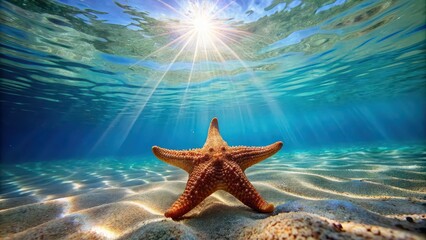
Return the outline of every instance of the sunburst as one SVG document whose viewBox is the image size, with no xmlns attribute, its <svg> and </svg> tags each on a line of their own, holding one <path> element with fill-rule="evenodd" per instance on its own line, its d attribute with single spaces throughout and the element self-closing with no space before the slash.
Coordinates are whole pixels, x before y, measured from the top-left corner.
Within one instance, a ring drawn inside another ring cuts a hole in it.
<svg viewBox="0 0 426 240">
<path fill-rule="evenodd" d="M 210 48 L 217 44 L 220 37 L 220 32 L 224 32 L 232 30 L 231 28 L 225 24 L 223 20 L 217 19 L 217 14 L 224 10 L 222 9 L 217 10 L 215 5 L 206 1 L 201 2 L 192 2 L 186 6 L 185 13 L 182 20 L 175 26 L 171 26 L 176 28 L 178 32 L 186 33 L 190 33 L 190 38 L 186 39 L 187 41 L 190 39 L 195 39 L 191 45 L 196 55 L 198 52 L 197 46 L 201 48 L 201 49 Z"/>
<path fill-rule="evenodd" d="M 175 55 L 171 59 L 160 78 L 157 79 L 146 100 L 142 105 L 141 112 L 157 88 L 171 69 L 174 64 L 179 60 L 187 60 L 188 54 L 192 54 L 191 63 L 187 80 L 186 89 L 182 101 L 184 103 L 187 92 L 193 77 L 194 70 L 199 62 L 203 61 L 207 62 L 212 61 L 224 63 L 231 58 L 241 62 L 241 66 L 246 67 L 246 65 L 230 45 L 231 42 L 233 46 L 240 44 L 237 39 L 250 36 L 250 33 L 237 29 L 230 20 L 222 16 L 225 11 L 234 2 L 232 1 L 220 7 L 218 0 L 214 2 L 197 0 L 187 2 L 181 5 L 177 8 L 162 0 L 156 0 L 171 11 L 174 12 L 177 18 L 171 18 L 167 21 L 167 34 L 170 38 L 169 42 L 143 58 L 146 59 L 154 55 L 169 54 L 171 50 L 175 49 Z M 138 63 L 135 63 L 132 67 Z"/>
<path fill-rule="evenodd" d="M 167 34 L 171 40 L 163 46 L 152 52 L 139 61 L 130 66 L 131 69 L 141 61 L 148 59 L 153 56 L 157 56 L 163 54 L 170 54 L 171 49 L 175 52 L 175 56 L 170 56 L 170 61 L 166 66 L 160 77 L 155 80 L 155 83 L 146 94 L 146 98 L 138 106 L 135 116 L 128 124 L 128 128 L 123 133 L 123 142 L 130 130 L 149 102 L 151 98 L 160 84 L 172 68 L 176 61 L 185 59 L 182 55 L 192 54 L 191 61 L 191 65 L 186 83 L 186 87 L 182 97 L 181 106 L 184 105 L 191 82 L 196 64 L 202 61 L 207 63 L 211 61 L 225 64 L 230 59 L 239 61 L 246 70 L 251 71 L 243 61 L 241 57 L 233 50 L 233 47 L 240 44 L 239 40 L 245 37 L 250 38 L 250 33 L 240 30 L 228 19 L 223 17 L 223 13 L 235 2 L 232 1 L 220 7 L 219 0 L 212 2 L 205 0 L 197 0 L 189 1 L 177 8 L 162 0 L 156 0 L 160 3 L 173 12 L 179 17 L 167 20 Z M 181 114 L 182 107 L 178 112 Z M 141 88 L 141 91 L 147 88 Z"/>
<path fill-rule="evenodd" d="M 232 41 L 236 42 L 235 38 L 248 35 L 248 33 L 236 29 L 228 19 L 220 18 L 220 15 L 234 2 L 232 1 L 220 8 L 217 1 L 214 3 L 207 1 L 188 1 L 185 5 L 181 5 L 179 9 L 175 8 L 161 0 L 157 0 L 161 3 L 176 13 L 177 13 L 179 18 L 168 22 L 168 33 L 170 36 L 177 37 L 164 47 L 157 50 L 156 52 L 172 46 L 178 47 L 185 46 L 185 52 L 192 52 L 196 61 L 206 60 L 209 57 L 219 56 L 221 53 L 219 50 L 222 43 Z"/>
<path fill-rule="evenodd" d="M 229 87 L 235 90 L 231 76 L 227 72 L 229 68 L 228 64 L 240 63 L 240 67 L 244 68 L 246 73 L 251 74 L 248 80 L 252 86 L 256 87 L 265 100 L 270 108 L 279 116 L 283 116 L 279 107 L 269 97 L 261 81 L 259 81 L 251 68 L 239 54 L 247 54 L 247 50 L 250 52 L 254 50 L 246 48 L 252 45 L 246 45 L 247 41 L 254 42 L 263 41 L 264 36 L 260 36 L 254 33 L 243 31 L 232 19 L 224 16 L 226 11 L 230 5 L 236 3 L 232 1 L 220 8 L 218 0 L 213 3 L 206 0 L 190 0 L 185 5 L 181 5 L 177 8 L 170 5 L 162 0 L 157 1 L 176 14 L 163 22 L 162 26 L 167 26 L 164 33 L 152 37 L 165 37 L 169 36 L 170 41 L 160 47 L 129 67 L 131 69 L 140 62 L 158 56 L 166 57 L 171 60 L 166 65 L 158 78 L 153 78 L 155 84 L 148 87 L 141 87 L 137 94 L 138 96 L 142 95 L 146 97 L 138 103 L 135 113 L 130 118 L 126 118 L 128 111 L 134 107 L 133 103 L 128 105 L 116 116 L 95 146 L 94 149 L 101 143 L 107 134 L 113 130 L 121 121 L 125 120 L 127 128 L 121 129 L 121 138 L 116 140 L 119 148 L 127 138 L 129 133 L 151 99 L 158 87 L 177 61 L 188 62 L 188 56 L 190 56 L 191 61 L 185 89 L 181 101 L 178 116 L 181 117 L 184 110 L 187 106 L 186 101 L 188 90 L 192 81 L 194 70 L 199 70 L 197 64 L 207 68 L 212 73 L 211 77 L 218 76 L 229 79 Z M 245 96 L 236 96 L 235 101 L 241 115 L 240 101 L 244 101 Z"/>
</svg>

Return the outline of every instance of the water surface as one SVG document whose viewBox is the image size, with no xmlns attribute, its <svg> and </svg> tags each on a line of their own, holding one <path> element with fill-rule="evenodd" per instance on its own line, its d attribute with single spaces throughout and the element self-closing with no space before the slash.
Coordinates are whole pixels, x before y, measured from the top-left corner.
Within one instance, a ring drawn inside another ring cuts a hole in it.
<svg viewBox="0 0 426 240">
<path fill-rule="evenodd" d="M 224 137 L 231 144 L 262 145 L 279 139 L 285 142 L 287 150 L 339 145 L 355 145 L 361 142 L 390 142 L 423 141 L 425 137 L 425 3 L 421 1 L 209 1 L 102 1 L 18 1 L 8 0 L 1 3 L 1 55 L 2 158 L 8 161 L 95 156 L 150 154 L 150 147 L 155 144 L 176 148 L 189 148 L 202 146 L 211 117 L 218 117 Z M 191 16 L 200 11 L 209 16 L 217 33 L 208 41 L 195 34 L 191 39 Z"/>
</svg>

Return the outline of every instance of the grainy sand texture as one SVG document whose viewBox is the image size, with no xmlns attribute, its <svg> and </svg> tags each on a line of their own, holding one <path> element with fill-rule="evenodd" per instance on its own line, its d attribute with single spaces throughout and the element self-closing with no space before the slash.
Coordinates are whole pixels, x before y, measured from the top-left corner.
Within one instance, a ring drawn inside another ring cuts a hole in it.
<svg viewBox="0 0 426 240">
<path fill-rule="evenodd" d="M 0 239 L 426 239 L 426 148 L 422 146 L 353 148 L 314 152 L 280 153 L 246 171 L 247 176 L 265 199 L 277 206 L 273 214 L 263 214 L 255 212 L 241 203 L 228 193 L 219 190 L 178 221 L 165 218 L 162 213 L 183 193 L 187 177 L 186 173 L 151 157 L 126 159 L 113 158 L 25 163 L 14 165 L 1 165 Z"/>
</svg>

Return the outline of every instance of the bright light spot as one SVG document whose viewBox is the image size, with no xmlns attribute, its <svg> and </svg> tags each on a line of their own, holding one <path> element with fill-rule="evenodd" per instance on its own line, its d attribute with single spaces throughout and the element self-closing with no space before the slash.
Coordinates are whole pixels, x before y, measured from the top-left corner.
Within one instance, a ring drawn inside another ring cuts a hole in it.
<svg viewBox="0 0 426 240">
<path fill-rule="evenodd" d="M 107 239 L 115 239 L 120 235 L 112 230 L 111 230 L 106 227 L 96 226 L 95 226 L 91 228 L 91 232 L 92 231 L 101 236 Z"/>
<path fill-rule="evenodd" d="M 212 25 L 211 21 L 208 17 L 204 16 L 200 16 L 195 19 L 194 18 L 193 24 L 195 29 L 198 34 L 207 35 L 212 31 Z"/>
<path fill-rule="evenodd" d="M 74 191 L 75 190 L 77 190 L 81 188 L 83 186 L 80 184 L 76 183 L 72 183 Z"/>
<path fill-rule="evenodd" d="M 195 47 L 195 51 L 197 52 L 199 47 L 204 47 L 211 46 L 215 44 L 219 41 L 219 36 L 218 31 L 220 31 L 221 27 L 220 21 L 215 20 L 214 10 L 218 7 L 206 1 L 202 2 L 198 2 L 188 5 L 185 10 L 187 13 L 181 22 L 178 28 L 182 34 L 187 35 L 187 41 L 190 41 L 192 46 Z"/>
<path fill-rule="evenodd" d="M 130 189 L 126 189 L 125 192 L 129 194 L 133 194 L 138 193 Z"/>
<path fill-rule="evenodd" d="M 205 15 L 201 12 L 200 15 L 196 16 L 192 22 L 193 28 L 197 36 L 197 40 L 201 40 L 203 45 L 208 45 L 208 43 L 214 42 L 214 41 L 217 36 L 215 36 L 214 28 L 215 28 L 214 24 L 212 20 L 209 16 Z"/>
<path fill-rule="evenodd" d="M 46 195 L 43 199 L 42 201 L 47 201 L 52 199 L 56 196 L 54 195 Z"/>
<path fill-rule="evenodd" d="M 141 203 L 132 201 L 123 201 L 126 203 L 131 204 L 137 206 L 154 215 L 161 215 L 159 216 L 163 215 L 163 212 L 159 211 L 156 209 L 150 207 Z"/>
<path fill-rule="evenodd" d="M 103 183 L 108 187 L 112 188 L 113 187 L 110 183 L 109 181 L 105 180 L 101 182 Z"/>
<path fill-rule="evenodd" d="M 238 54 L 244 50 L 243 39 L 251 40 L 251 34 L 240 28 L 240 23 L 235 22 L 233 16 L 227 9 L 235 2 L 231 1 L 224 3 L 226 1 L 210 0 L 173 1 L 176 3 L 182 2 L 178 8 L 164 0 L 156 0 L 178 16 L 170 18 L 166 17 L 164 21 L 167 31 L 158 36 L 168 36 L 170 41 L 149 54 L 129 67 L 131 69 L 143 60 L 148 59 L 154 56 L 157 57 L 164 54 L 170 61 L 161 74 L 137 111 L 137 116 L 139 116 L 147 105 L 157 88 L 165 78 L 169 71 L 173 71 L 172 66 L 178 61 L 182 63 L 190 61 L 191 65 L 186 80 L 186 88 L 181 101 L 181 106 L 183 106 L 191 84 L 194 79 L 200 80 L 206 77 L 211 77 L 224 74 L 217 72 L 222 71 L 222 67 L 218 70 L 213 66 L 207 71 L 198 71 L 212 62 L 224 64 L 229 60 L 238 60 L 247 71 L 251 71 Z M 126 137 L 135 122 L 137 118 L 135 117 L 130 124 L 122 136 Z M 166 177 L 160 176 L 166 181 Z M 175 54 L 170 56 L 171 52 Z"/>
<path fill-rule="evenodd" d="M 67 216 L 71 213 L 71 207 L 72 209 L 71 200 L 73 198 L 61 198 L 56 200 L 55 201 L 62 204 L 63 204 L 62 213 L 60 215 L 61 218 Z"/>
</svg>

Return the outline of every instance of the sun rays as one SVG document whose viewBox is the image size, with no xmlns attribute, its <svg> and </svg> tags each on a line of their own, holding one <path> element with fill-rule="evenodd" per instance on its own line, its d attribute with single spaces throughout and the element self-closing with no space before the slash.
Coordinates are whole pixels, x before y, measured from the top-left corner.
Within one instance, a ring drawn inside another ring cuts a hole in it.
<svg viewBox="0 0 426 240">
<path fill-rule="evenodd" d="M 238 28 L 237 24 L 233 22 L 231 18 L 225 14 L 229 7 L 236 2 L 232 1 L 221 5 L 218 0 L 214 1 L 189 1 L 178 6 L 174 6 L 161 0 L 157 1 L 178 16 L 176 19 L 170 19 L 166 20 L 167 37 L 171 40 L 170 41 L 147 56 L 165 54 L 171 51 L 176 55 L 169 57 L 171 59 L 162 75 L 157 79 L 155 84 L 138 114 L 140 114 L 160 84 L 164 79 L 172 70 L 172 66 L 177 63 L 186 63 L 186 68 L 187 76 L 182 79 L 177 79 L 176 82 L 181 82 L 186 80 L 185 89 L 182 95 L 180 114 L 186 101 L 189 88 L 194 80 L 194 73 L 202 71 L 205 79 L 209 79 L 216 76 L 227 77 L 227 69 L 224 67 L 227 61 L 239 62 L 239 68 L 243 68 L 250 71 L 237 52 L 232 49 L 236 48 L 243 49 L 240 40 L 244 38 L 249 39 L 251 34 Z M 207 69 L 200 70 L 203 67 Z"/>
<path fill-rule="evenodd" d="M 226 2 L 217 0 L 207 1 L 196 0 L 190 1 L 170 1 L 156 0 L 165 9 L 163 17 L 158 18 L 159 22 L 157 27 L 161 28 L 161 34 L 150 37 L 159 39 L 158 43 L 162 43 L 141 59 L 128 67 L 136 72 L 141 61 L 155 61 L 161 66 L 156 69 L 136 94 L 135 100 L 130 102 L 112 122 L 95 147 L 100 144 L 108 133 L 113 131 L 117 124 L 124 121 L 126 126 L 122 131 L 121 139 L 115 139 L 118 149 L 123 144 L 137 120 L 141 117 L 145 109 L 149 106 L 152 99 L 158 94 L 157 89 L 165 84 L 166 80 L 169 85 L 181 89 L 175 93 L 181 97 L 177 102 L 180 106 L 175 113 L 178 118 L 182 117 L 191 106 L 194 95 L 193 83 L 215 79 L 226 81 L 226 87 L 236 92 L 233 77 L 242 73 L 246 73 L 250 76 L 247 80 L 251 85 L 258 89 L 262 96 L 266 99 L 264 88 L 261 83 L 256 77 L 252 66 L 257 62 L 248 62 L 255 60 L 248 57 L 253 52 L 252 43 L 264 40 L 256 34 L 245 30 L 244 22 L 238 22 L 234 18 L 233 9 L 237 3 L 233 1 Z M 231 104 L 237 108 L 241 114 L 241 104 L 246 101 L 245 96 L 241 97 L 233 96 Z M 126 113 L 133 108 L 131 119 Z M 138 101 L 135 108 L 135 101 Z"/>
<path fill-rule="evenodd" d="M 234 2 L 232 1 L 223 6 L 219 6 L 218 1 L 214 2 L 204 1 L 192 1 L 178 7 L 174 7 L 161 0 L 157 1 L 173 12 L 177 13 L 178 19 L 169 19 L 165 20 L 167 33 L 165 34 L 170 40 L 168 43 L 154 51 L 157 54 L 166 53 L 172 49 L 179 53 L 183 51 L 191 56 L 192 62 L 213 61 L 220 61 L 224 60 L 224 48 L 230 48 L 229 44 L 234 45 L 239 43 L 238 40 L 251 34 L 239 29 L 237 25 L 224 15 L 225 10 Z M 152 55 L 150 53 L 145 59 Z M 184 61 L 188 60 L 181 58 Z"/>
<path fill-rule="evenodd" d="M 177 6 L 173 6 L 165 1 L 157 0 L 158 3 L 166 8 L 168 13 L 174 13 L 174 17 L 163 19 L 161 26 L 165 31 L 161 35 L 153 36 L 168 40 L 165 44 L 159 46 L 153 51 L 135 63 L 128 67 L 133 70 L 140 62 L 148 60 L 153 60 L 158 56 L 166 56 L 169 60 L 163 63 L 159 69 L 143 87 L 136 94 L 140 100 L 132 118 L 126 120 L 127 126 L 122 135 L 121 139 L 116 139 L 120 146 L 124 142 L 137 119 L 139 118 L 160 85 L 168 75 L 175 72 L 174 66 L 184 66 L 183 74 L 176 78 L 176 85 L 183 88 L 180 105 L 179 114 L 181 114 L 183 110 L 191 84 L 194 80 L 194 75 L 196 72 L 198 82 L 201 74 L 203 79 L 210 79 L 214 77 L 220 77 L 229 78 L 229 69 L 236 68 L 244 68 L 247 73 L 251 71 L 243 61 L 241 57 L 233 50 L 238 46 L 239 49 L 244 49 L 241 40 L 245 38 L 253 41 L 250 37 L 250 33 L 239 29 L 237 24 L 229 17 L 225 13 L 228 8 L 235 2 L 233 1 L 221 5 L 218 0 L 213 2 L 196 0 L 183 3 Z M 129 104 L 115 119 L 105 133 L 99 140 L 97 145 L 102 142 L 105 136 L 111 131 L 117 123 L 122 121 L 129 109 L 133 108 L 134 104 Z M 229 66 L 228 61 L 233 64 L 237 63 L 237 66 Z M 183 86 L 178 85 L 185 82 Z M 231 86 L 233 81 L 229 81 Z"/>
<path fill-rule="evenodd" d="M 222 8 L 218 8 L 218 2 L 214 3 L 204 1 L 202 2 L 191 2 L 182 8 L 183 14 L 179 15 L 183 17 L 178 23 L 170 25 L 171 33 L 189 33 L 190 37 L 183 40 L 184 41 L 190 42 L 188 50 L 194 53 L 194 59 L 197 56 L 203 56 L 199 52 L 203 51 L 207 53 L 209 49 L 214 48 L 217 53 L 217 46 L 220 42 L 222 38 L 231 36 L 231 32 L 238 32 L 230 23 L 225 20 L 219 18 L 219 15 L 231 4 L 229 3 Z"/>
</svg>

